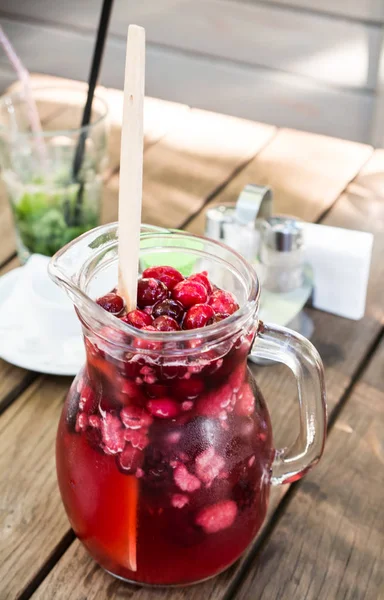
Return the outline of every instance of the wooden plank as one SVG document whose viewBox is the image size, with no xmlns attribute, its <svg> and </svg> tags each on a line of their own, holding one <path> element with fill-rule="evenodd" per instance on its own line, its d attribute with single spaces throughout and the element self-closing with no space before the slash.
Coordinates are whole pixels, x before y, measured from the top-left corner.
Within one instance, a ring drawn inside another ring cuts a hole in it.
<svg viewBox="0 0 384 600">
<path fill-rule="evenodd" d="M 240 119 L 193 109 L 182 118 L 177 126 L 173 129 L 145 154 L 144 162 L 143 204 L 142 222 L 169 227 L 179 227 L 187 217 L 200 209 L 208 197 L 220 186 L 229 180 L 236 170 L 264 147 L 276 132 L 273 127 Z M 103 214 L 103 221 L 114 221 L 117 216 L 117 196 L 119 181 L 117 174 L 106 185 L 106 207 Z"/>
<path fill-rule="evenodd" d="M 328 405 L 331 410 L 338 404 L 373 341 L 381 329 L 384 317 L 382 301 L 382 282 L 384 278 L 384 264 L 382 260 L 384 249 L 383 222 L 384 202 L 380 219 L 373 220 L 370 215 L 369 201 L 362 204 L 358 213 L 350 210 L 350 195 L 343 195 L 327 216 L 326 223 L 332 225 L 367 229 L 378 233 L 375 240 L 366 316 L 360 322 L 354 322 L 314 310 L 308 311 L 315 323 L 314 342 L 322 354 L 326 367 L 326 383 L 328 395 Z M 133 600 L 151 600 L 157 598 L 158 590 L 128 586 L 112 578 L 97 567 L 77 540 L 64 555 L 35 594 L 34 600 L 43 600 L 47 597 L 53 597 L 58 600 L 65 598 L 68 592 L 73 600 L 85 598 L 91 600 L 107 588 L 111 597 L 129 597 Z M 294 439 L 298 424 L 296 400 L 292 381 L 282 367 L 260 367 L 255 369 L 258 382 L 270 408 L 274 432 L 277 430 L 276 445 L 285 445 Z M 188 600 L 223 600 L 226 596 L 228 588 L 240 573 L 244 559 L 221 575 L 202 584 L 181 590 L 178 597 L 174 590 L 164 590 L 162 594 L 163 600 L 174 600 L 179 597 Z M 276 509 L 287 488 L 287 486 L 272 489 L 269 514 L 264 527 L 272 521 Z M 279 562 L 271 559 L 271 569 L 279 570 Z M 268 600 L 272 600 L 276 596 L 268 596 Z"/>
<path fill-rule="evenodd" d="M 5 411 L 0 419 L 0 442 L 2 450 L 0 454 L 0 484 L 1 494 L 0 533 L 1 597 L 5 600 L 18 598 L 21 592 L 50 556 L 68 529 L 68 523 L 60 501 L 56 480 L 54 457 L 56 426 L 68 386 L 68 378 L 40 378 Z"/>
<path fill-rule="evenodd" d="M 280 126 L 302 129 L 359 141 L 369 141 L 371 132 L 371 122 L 375 97 L 373 93 L 328 85 L 308 77 L 294 73 L 186 52 L 165 46 L 147 44 L 146 91 L 148 95 L 183 103 L 196 107 L 235 115 Z M 76 30 L 57 28 L 46 25 L 2 20 L 30 71 L 38 71 L 86 81 L 94 43 L 94 35 Z M 121 38 L 110 37 L 106 48 L 100 82 L 107 87 L 122 88 L 125 56 L 125 43 Z M 60 60 L 64 49 L 66 61 Z M 44 47 L 40 42 L 44 38 Z"/>
<path fill-rule="evenodd" d="M 272 188 L 274 196 L 274 212 L 294 215 L 306 221 L 315 221 L 329 208 L 372 155 L 372 147 L 338 139 L 290 130 L 283 129 L 279 131 L 273 140 L 249 164 L 241 173 L 231 180 L 230 184 L 205 208 L 225 202 L 235 202 L 243 187 L 249 183 L 268 185 Z M 201 211 L 188 226 L 188 230 L 194 233 L 201 233 L 204 229 L 205 211 Z"/>
<path fill-rule="evenodd" d="M 367 370 L 340 414 L 330 434 L 323 459 L 318 468 L 298 485 L 295 495 L 260 555 L 254 567 L 243 581 L 236 595 L 239 600 L 269 600 L 273 598 L 305 598 L 309 600 L 326 600 L 333 598 L 376 600 L 383 597 L 384 585 L 383 563 L 384 551 L 383 489 L 382 482 L 384 432 L 384 378 L 383 374 L 384 346 L 383 342 L 380 349 L 374 356 Z"/>
<path fill-rule="evenodd" d="M 129 23 L 139 22 L 145 28 L 148 42 L 198 54 L 204 54 L 221 59 L 286 71 L 339 87 L 344 87 L 375 90 L 381 42 L 380 26 L 331 18 L 325 15 L 302 11 L 293 11 L 288 7 L 262 3 L 228 2 L 221 0 L 168 0 L 143 0 L 139 3 L 129 0 L 125 2 L 117 2 L 113 10 L 110 28 L 110 36 L 124 37 Z M 96 16 L 96 12 L 91 1 L 83 2 L 80 10 L 74 0 L 69 1 L 65 13 L 57 15 L 57 8 L 47 0 L 36 1 L 23 9 L 23 18 L 32 13 L 39 23 L 43 18 L 60 26 L 70 24 L 87 35 Z M 19 45 L 21 53 L 26 42 L 21 40 Z"/>
</svg>

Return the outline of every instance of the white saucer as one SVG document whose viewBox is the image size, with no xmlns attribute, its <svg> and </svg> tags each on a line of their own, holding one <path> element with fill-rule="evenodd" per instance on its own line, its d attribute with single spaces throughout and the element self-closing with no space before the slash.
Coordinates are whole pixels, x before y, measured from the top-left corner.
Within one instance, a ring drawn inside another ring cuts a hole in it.
<svg viewBox="0 0 384 600">
<path fill-rule="evenodd" d="M 46 335 L 37 326 L 36 322 L 30 319 L 24 319 L 21 313 L 19 326 L 8 328 L 0 323 L 0 358 L 19 367 L 37 372 L 46 374 L 72 376 L 76 375 L 79 370 L 85 362 L 85 354 L 83 341 L 81 335 L 62 336 Z M 2 310 L 2 306 L 11 294 L 23 267 L 19 267 L 0 277 L 0 311 Z"/>
</svg>

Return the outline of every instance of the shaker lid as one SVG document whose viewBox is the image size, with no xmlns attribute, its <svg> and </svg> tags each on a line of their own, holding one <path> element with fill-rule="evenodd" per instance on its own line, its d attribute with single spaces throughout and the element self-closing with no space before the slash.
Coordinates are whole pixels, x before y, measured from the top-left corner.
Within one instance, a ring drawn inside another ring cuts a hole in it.
<svg viewBox="0 0 384 600">
<path fill-rule="evenodd" d="M 249 184 L 244 187 L 237 200 L 235 214 L 236 221 L 242 225 L 246 225 L 250 223 L 254 224 L 256 219 L 266 219 L 272 215 L 272 190 L 268 186 L 264 186 L 253 184 Z"/>
<path fill-rule="evenodd" d="M 232 204 L 225 204 L 214 206 L 206 211 L 205 236 L 218 240 L 225 241 L 230 227 L 235 225 L 248 226 L 254 229 L 256 220 L 261 219 L 266 219 L 272 215 L 272 190 L 266 186 L 261 186 L 254 184 L 247 184 L 241 192 L 237 200 L 236 205 Z"/>
<path fill-rule="evenodd" d="M 303 229 L 299 220 L 293 217 L 285 216 L 281 215 L 268 218 L 266 221 L 266 227 L 264 228 L 263 239 L 263 243 L 268 247 L 279 252 L 289 252 L 297 250 L 303 246 L 304 240 Z"/>
</svg>

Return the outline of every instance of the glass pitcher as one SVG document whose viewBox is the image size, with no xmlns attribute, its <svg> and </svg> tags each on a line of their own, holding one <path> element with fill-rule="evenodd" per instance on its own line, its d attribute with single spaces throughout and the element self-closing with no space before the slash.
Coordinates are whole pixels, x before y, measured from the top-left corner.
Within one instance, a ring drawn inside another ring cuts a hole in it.
<svg viewBox="0 0 384 600">
<path fill-rule="evenodd" d="M 154 332 L 135 329 L 103 310 L 94 300 L 117 286 L 118 224 L 110 224 L 90 231 L 69 244 L 54 256 L 49 267 L 50 275 L 71 297 L 82 325 L 87 357 L 87 363 L 73 382 L 63 409 L 57 436 L 57 472 L 62 499 L 73 529 L 94 559 L 108 572 L 127 581 L 157 585 L 186 585 L 214 576 L 235 562 L 255 537 L 266 515 L 270 486 L 297 480 L 317 462 L 322 454 L 325 437 L 326 407 L 322 361 L 309 341 L 292 331 L 258 322 L 259 285 L 255 271 L 240 255 L 220 243 L 185 233 L 144 226 L 141 232 L 140 273 L 149 266 L 171 265 L 186 275 L 206 269 L 213 284 L 234 293 L 240 306 L 239 310 L 224 320 L 204 328 L 177 332 Z M 275 449 L 267 407 L 246 364 L 249 356 L 283 362 L 292 370 L 297 381 L 300 417 L 300 435 L 291 448 Z"/>
</svg>

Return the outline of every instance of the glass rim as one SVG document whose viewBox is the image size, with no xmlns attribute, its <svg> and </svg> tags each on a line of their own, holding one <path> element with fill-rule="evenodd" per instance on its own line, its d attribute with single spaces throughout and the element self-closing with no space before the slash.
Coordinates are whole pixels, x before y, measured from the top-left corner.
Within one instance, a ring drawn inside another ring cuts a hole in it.
<svg viewBox="0 0 384 600">
<path fill-rule="evenodd" d="M 71 128 L 58 129 L 47 131 L 42 125 L 42 132 L 37 132 L 30 131 L 22 132 L 17 132 L 19 136 L 30 138 L 48 138 L 68 134 L 81 134 L 92 129 L 107 118 L 109 113 L 109 106 L 107 101 L 99 94 L 95 92 L 93 99 L 93 103 L 95 99 L 103 105 L 104 109 L 103 113 L 92 122 L 87 125 Z M 63 89 L 68 90 L 83 94 L 86 100 L 87 94 L 87 89 L 79 89 L 77 86 L 69 85 L 54 86 L 52 85 L 31 87 L 32 96 L 35 91 L 52 90 L 57 92 Z M 23 89 L 6 93 L 0 97 L 0 110 L 3 110 L 5 106 L 16 103 L 13 101 L 16 97 L 25 102 L 25 94 Z M 13 133 L 11 129 L 0 124 L 0 135 L 5 132 L 9 133 Z M 71 107 L 67 103 L 66 108 Z"/>
</svg>

